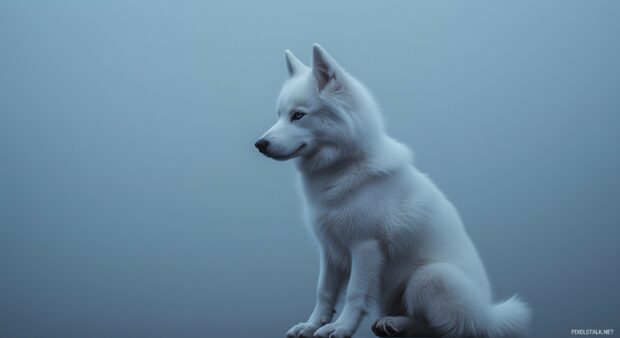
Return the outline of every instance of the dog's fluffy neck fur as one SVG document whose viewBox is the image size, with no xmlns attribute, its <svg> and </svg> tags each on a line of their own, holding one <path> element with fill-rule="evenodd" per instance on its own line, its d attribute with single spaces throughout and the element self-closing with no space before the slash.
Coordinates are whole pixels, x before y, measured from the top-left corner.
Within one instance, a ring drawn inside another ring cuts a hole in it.
<svg viewBox="0 0 620 338">
<path fill-rule="evenodd" d="M 316 153 L 311 153 L 303 157 L 298 158 L 296 164 L 299 170 L 304 176 L 311 177 L 326 175 L 332 175 L 339 173 L 344 173 L 350 171 L 357 171 L 364 167 L 368 172 L 374 176 L 378 176 L 390 172 L 403 166 L 412 164 L 412 160 L 413 156 L 408 148 L 397 141 L 385 135 L 375 141 L 375 145 L 380 144 L 389 144 L 396 147 L 398 151 L 387 153 L 379 151 L 383 148 L 376 146 L 367 148 L 362 152 L 354 152 L 346 153 L 324 165 L 314 164 Z M 409 161 L 403 160 L 405 157 Z"/>
<path fill-rule="evenodd" d="M 411 154 L 409 148 L 386 136 L 381 139 L 381 144 L 389 144 L 395 151 L 388 153 L 380 152 L 378 147 L 371 150 L 353 159 L 347 158 L 342 158 L 322 168 L 314 168 L 311 162 L 302 158 L 297 160 L 297 164 L 301 177 L 302 184 L 307 194 L 308 200 L 311 204 L 326 204 L 344 201 L 360 187 L 373 181 L 411 167 Z"/>
</svg>

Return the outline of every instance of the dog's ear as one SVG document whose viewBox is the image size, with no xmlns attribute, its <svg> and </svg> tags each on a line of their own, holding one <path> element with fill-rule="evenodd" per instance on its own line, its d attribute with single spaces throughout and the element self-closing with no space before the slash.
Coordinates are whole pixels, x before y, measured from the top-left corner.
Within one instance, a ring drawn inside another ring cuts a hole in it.
<svg viewBox="0 0 620 338">
<path fill-rule="evenodd" d="M 289 50 L 285 50 L 285 56 L 288 73 L 290 77 L 292 77 L 299 74 L 304 71 L 308 69 L 308 67 L 304 64 Z"/>
<path fill-rule="evenodd" d="M 343 70 L 339 65 L 319 44 L 315 43 L 313 46 L 313 57 L 312 72 L 318 84 L 319 91 L 321 91 L 332 83 L 337 86 L 333 89 L 338 89 L 339 85 L 341 85 L 345 75 Z"/>
</svg>

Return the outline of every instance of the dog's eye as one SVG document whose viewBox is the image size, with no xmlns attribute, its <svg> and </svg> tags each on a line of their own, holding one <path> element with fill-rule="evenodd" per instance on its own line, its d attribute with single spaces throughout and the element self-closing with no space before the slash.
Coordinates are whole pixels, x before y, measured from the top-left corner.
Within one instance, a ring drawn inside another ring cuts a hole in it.
<svg viewBox="0 0 620 338">
<path fill-rule="evenodd" d="M 291 121 L 299 120 L 300 119 L 307 114 L 300 112 L 296 112 L 294 113 L 293 113 L 291 117 Z"/>
</svg>

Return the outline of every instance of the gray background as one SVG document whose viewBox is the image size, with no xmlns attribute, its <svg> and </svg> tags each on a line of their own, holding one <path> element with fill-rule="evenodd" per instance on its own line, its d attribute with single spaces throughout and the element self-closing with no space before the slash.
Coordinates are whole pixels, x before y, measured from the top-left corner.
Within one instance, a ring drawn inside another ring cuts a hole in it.
<svg viewBox="0 0 620 338">
<path fill-rule="evenodd" d="M 390 134 L 414 148 L 419 169 L 429 174 L 458 207 L 485 263 L 499 299 L 518 292 L 535 310 L 531 337 L 564 337 L 571 328 L 620 328 L 619 256 L 620 166 L 619 151 L 620 1 L 378 1 L 374 2 L 258 1 L 237 2 L 171 1 L 5 1 L 0 2 L 0 337 L 207 337 L 224 336 L 281 337 L 291 325 L 305 319 L 312 308 L 318 264 L 314 245 L 301 220 L 292 163 L 278 163 L 260 156 L 253 148 L 253 141 L 275 121 L 275 98 L 285 75 L 283 49 L 290 48 L 309 63 L 312 42 L 320 42 L 347 69 L 368 85 L 382 105 Z M 366 321 L 357 336 L 371 337 Z"/>
</svg>

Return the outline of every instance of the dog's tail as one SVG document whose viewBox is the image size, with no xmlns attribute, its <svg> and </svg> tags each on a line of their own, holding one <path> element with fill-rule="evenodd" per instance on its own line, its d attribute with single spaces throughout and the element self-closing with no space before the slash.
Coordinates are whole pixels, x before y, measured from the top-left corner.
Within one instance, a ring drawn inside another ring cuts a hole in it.
<svg viewBox="0 0 620 338">
<path fill-rule="evenodd" d="M 531 317 L 531 312 L 528 306 L 517 296 L 513 296 L 507 300 L 491 306 L 491 319 L 488 327 L 487 328 L 489 337 L 519 337 L 525 334 Z"/>
</svg>

